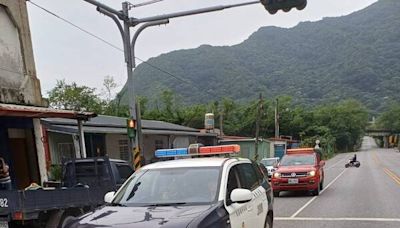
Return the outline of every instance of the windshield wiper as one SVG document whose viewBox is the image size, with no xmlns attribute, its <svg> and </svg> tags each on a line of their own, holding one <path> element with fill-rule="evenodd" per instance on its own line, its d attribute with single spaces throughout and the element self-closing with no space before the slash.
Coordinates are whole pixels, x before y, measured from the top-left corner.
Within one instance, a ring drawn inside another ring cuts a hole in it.
<svg viewBox="0 0 400 228">
<path fill-rule="evenodd" d="M 126 205 L 119 203 L 110 203 L 109 206 L 115 206 L 124 207 L 128 207 Z"/>
<path fill-rule="evenodd" d="M 167 206 L 176 206 L 188 204 L 185 202 L 175 202 L 173 203 L 159 203 L 144 205 L 148 207 L 152 207 Z"/>
</svg>

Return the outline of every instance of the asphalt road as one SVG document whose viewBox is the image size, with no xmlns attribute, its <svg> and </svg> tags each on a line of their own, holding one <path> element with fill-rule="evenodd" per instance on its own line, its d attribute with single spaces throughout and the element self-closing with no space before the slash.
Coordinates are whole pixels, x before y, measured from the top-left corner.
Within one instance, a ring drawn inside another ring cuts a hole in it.
<svg viewBox="0 0 400 228">
<path fill-rule="evenodd" d="M 284 192 L 279 198 L 275 198 L 274 211 L 275 215 L 274 228 L 288 227 L 305 228 L 322 227 L 326 228 L 341 227 L 358 228 L 381 227 L 400 228 L 400 153 L 392 149 L 379 149 L 372 138 L 365 137 L 362 148 L 357 154 L 357 158 L 361 163 L 361 168 L 344 168 L 345 163 L 354 154 L 340 154 L 326 162 L 325 170 L 325 180 L 323 192 L 318 196 L 313 197 L 303 193 Z"/>
</svg>

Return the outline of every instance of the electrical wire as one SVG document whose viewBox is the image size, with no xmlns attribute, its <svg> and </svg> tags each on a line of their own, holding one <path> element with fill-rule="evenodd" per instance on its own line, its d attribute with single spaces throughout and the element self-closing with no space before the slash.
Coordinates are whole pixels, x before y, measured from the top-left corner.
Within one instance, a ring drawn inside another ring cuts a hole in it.
<svg viewBox="0 0 400 228">
<path fill-rule="evenodd" d="M 125 51 L 121 48 L 117 46 L 95 34 L 77 25 L 66 19 L 47 9 L 37 4 L 30 0 L 28 0 L 28 2 L 42 10 L 59 19 L 68 24 L 81 31 L 94 38 L 119 51 L 123 52 Z M 136 59 L 149 66 L 152 67 L 157 70 L 174 78 L 179 81 L 193 85 L 194 85 L 192 82 L 188 81 L 177 76 L 152 64 L 151 64 L 144 60 L 140 58 L 135 56 Z"/>
</svg>

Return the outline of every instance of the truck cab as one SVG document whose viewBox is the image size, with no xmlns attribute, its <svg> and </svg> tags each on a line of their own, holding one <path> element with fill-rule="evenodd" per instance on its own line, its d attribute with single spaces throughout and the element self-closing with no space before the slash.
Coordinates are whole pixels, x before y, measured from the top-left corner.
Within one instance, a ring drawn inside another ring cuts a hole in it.
<svg viewBox="0 0 400 228">
<path fill-rule="evenodd" d="M 79 185 L 96 186 L 107 186 L 118 189 L 128 178 L 133 172 L 133 168 L 125 160 L 110 159 L 106 157 L 93 157 L 95 158 L 75 159 L 64 162 L 63 166 L 63 170 L 62 187 L 74 187 Z"/>
<path fill-rule="evenodd" d="M 274 196 L 279 197 L 281 191 L 308 191 L 317 196 L 323 188 L 324 178 L 324 169 L 325 161 L 321 160 L 321 155 L 320 151 L 313 148 L 299 148 L 297 149 L 288 149 L 287 154 L 283 156 L 277 168 L 273 174 L 271 180 Z"/>
</svg>

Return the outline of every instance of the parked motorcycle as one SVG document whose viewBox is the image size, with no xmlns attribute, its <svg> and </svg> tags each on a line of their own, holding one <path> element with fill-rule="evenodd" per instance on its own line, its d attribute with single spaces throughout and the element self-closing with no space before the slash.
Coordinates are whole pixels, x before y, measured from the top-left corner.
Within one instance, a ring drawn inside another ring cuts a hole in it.
<svg viewBox="0 0 400 228">
<path fill-rule="evenodd" d="M 345 168 L 354 167 L 359 168 L 361 164 L 360 163 L 359 161 L 355 161 L 353 162 L 351 158 L 348 162 L 348 163 L 345 164 Z"/>
</svg>

